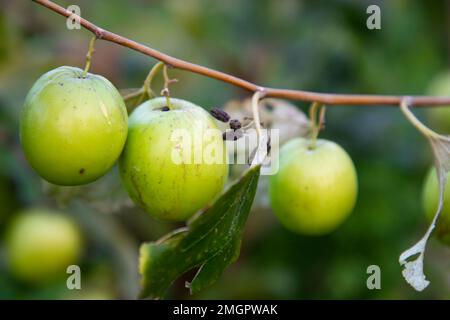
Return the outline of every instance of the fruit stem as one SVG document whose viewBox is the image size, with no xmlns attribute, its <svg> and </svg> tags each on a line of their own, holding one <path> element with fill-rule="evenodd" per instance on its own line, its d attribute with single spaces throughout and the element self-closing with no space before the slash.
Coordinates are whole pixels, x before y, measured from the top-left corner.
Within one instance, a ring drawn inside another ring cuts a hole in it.
<svg viewBox="0 0 450 320">
<path fill-rule="evenodd" d="M 264 97 L 264 92 L 258 90 L 253 94 L 252 99 L 252 104 L 253 120 L 256 129 L 258 140 L 258 142 L 261 135 L 261 126 L 260 121 L 258 104 L 260 99 Z"/>
<path fill-rule="evenodd" d="M 259 112 L 259 101 L 266 96 L 266 92 L 262 90 L 258 90 L 253 93 L 252 99 L 252 106 L 253 120 L 255 127 L 257 135 L 257 148 L 252 152 L 253 156 L 251 154 L 250 157 L 251 161 L 249 166 L 253 167 L 257 165 L 262 165 L 265 159 L 268 155 L 269 134 L 266 132 L 264 132 L 264 136 L 262 133 Z"/>
<path fill-rule="evenodd" d="M 91 63 L 92 55 L 94 51 L 94 47 L 95 41 L 97 38 L 96 36 L 93 36 L 90 41 L 89 44 L 89 48 L 88 52 L 86 56 L 86 62 L 84 70 L 82 76 L 84 78 L 86 77 L 90 67 Z"/>
<path fill-rule="evenodd" d="M 311 105 L 309 114 L 310 118 L 311 133 L 309 149 L 311 150 L 316 148 L 317 139 L 321 130 L 324 126 L 325 121 L 325 117 L 326 107 L 321 103 L 315 102 Z M 318 123 L 317 121 L 317 113 L 320 108 L 319 119 Z"/>
<path fill-rule="evenodd" d="M 126 101 L 133 98 L 138 97 L 136 104 L 137 105 L 141 104 L 146 96 L 150 99 L 154 98 L 156 96 L 154 92 L 151 88 L 151 86 L 153 79 L 159 71 L 160 71 L 164 64 L 162 62 L 158 62 L 153 66 L 145 79 L 142 87 L 138 90 L 128 95 L 124 96 L 124 100 Z"/>
<path fill-rule="evenodd" d="M 152 89 L 151 90 L 151 86 L 153 79 L 156 75 L 161 69 L 164 65 L 164 63 L 162 62 L 157 62 L 152 68 L 146 78 L 144 82 L 143 87 L 142 89 L 148 94 L 150 98 L 154 97 L 155 95 Z"/>
<path fill-rule="evenodd" d="M 164 89 L 160 93 L 166 97 L 166 99 L 167 106 L 171 111 L 172 107 L 170 100 L 170 94 L 169 85 L 173 83 L 178 82 L 178 79 L 170 79 L 168 75 L 168 65 L 166 64 L 164 64 L 163 72 L 164 82 Z"/>
</svg>

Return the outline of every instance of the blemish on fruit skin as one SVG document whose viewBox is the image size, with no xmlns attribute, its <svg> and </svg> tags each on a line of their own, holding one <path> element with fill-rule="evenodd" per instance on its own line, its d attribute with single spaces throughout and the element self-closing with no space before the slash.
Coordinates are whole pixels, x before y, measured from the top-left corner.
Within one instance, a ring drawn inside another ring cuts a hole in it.
<svg viewBox="0 0 450 320">
<path fill-rule="evenodd" d="M 82 167 L 79 171 L 80 174 L 83 174 L 85 171 L 84 167 L 83 169 Z"/>
</svg>

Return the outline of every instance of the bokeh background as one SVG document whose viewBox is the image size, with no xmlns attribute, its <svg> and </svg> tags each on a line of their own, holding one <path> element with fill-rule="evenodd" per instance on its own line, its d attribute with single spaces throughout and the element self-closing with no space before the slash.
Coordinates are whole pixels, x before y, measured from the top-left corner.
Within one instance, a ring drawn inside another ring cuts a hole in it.
<svg viewBox="0 0 450 320">
<path fill-rule="evenodd" d="M 79 5 L 83 16 L 103 27 L 180 58 L 218 69 L 267 86 L 341 93 L 396 94 L 424 94 L 432 81 L 449 68 L 450 8 L 448 1 L 358 1 L 342 0 L 312 1 L 281 0 L 237 1 L 176 0 L 154 1 L 135 0 L 87 1 L 61 1 L 62 6 Z M 138 290 L 137 263 L 139 243 L 156 239 L 179 225 L 157 222 L 133 206 L 121 186 L 115 169 L 101 180 L 84 187 L 58 188 L 42 181 L 26 162 L 19 142 L 18 119 L 26 93 L 41 74 L 62 65 L 83 66 L 90 35 L 86 30 L 67 30 L 64 18 L 30 1 L 0 0 L 0 240 L 0 299 L 7 299 L 134 299 Z M 429 242 L 424 269 L 432 284 L 423 293 L 416 293 L 403 279 L 398 261 L 399 254 L 418 240 L 427 228 L 421 201 L 421 190 L 424 176 L 432 161 L 427 144 L 395 107 L 328 107 L 326 130 L 320 135 L 342 145 L 352 157 L 357 168 L 360 186 L 357 206 L 351 216 L 339 229 L 327 236 L 309 237 L 293 234 L 282 227 L 267 206 L 267 194 L 259 195 L 248 221 L 239 260 L 228 269 L 214 286 L 198 295 L 190 296 L 184 286 L 191 274 L 178 281 L 167 294 L 167 298 L 196 299 L 216 298 L 221 299 L 349 299 L 450 298 L 450 250 L 434 239 Z M 82 290 L 68 291 L 64 278 L 40 285 L 31 285 L 16 279 L 9 268 L 3 239 L 15 215 L 23 209 L 36 207 L 57 209 L 77 221 L 85 239 L 83 254 L 79 261 L 82 271 Z M 97 41 L 91 72 L 103 74 L 119 88 L 140 87 L 154 59 L 107 42 Z M 175 70 L 170 73 L 181 81 L 172 87 L 172 94 L 208 108 L 225 105 L 231 99 L 248 97 L 248 93 L 224 83 L 192 74 Z M 366 29 L 366 7 L 377 3 L 382 9 L 382 29 L 373 31 Z M 368 290 L 366 268 L 373 263 L 381 267 L 381 290 Z M 416 114 L 426 119 L 425 111 L 419 109 Z M 295 103 L 305 111 L 307 104 Z M 161 83 L 157 81 L 154 86 L 159 90 Z"/>
</svg>

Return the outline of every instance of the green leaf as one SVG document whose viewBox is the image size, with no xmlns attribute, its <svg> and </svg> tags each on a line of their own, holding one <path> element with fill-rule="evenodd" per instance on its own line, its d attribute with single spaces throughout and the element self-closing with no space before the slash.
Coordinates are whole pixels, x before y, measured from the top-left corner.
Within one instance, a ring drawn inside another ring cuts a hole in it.
<svg viewBox="0 0 450 320">
<path fill-rule="evenodd" d="M 141 298 L 161 298 L 169 286 L 180 276 L 191 269 L 199 268 L 197 273 L 192 282 L 187 284 L 191 293 L 195 293 L 212 284 L 218 279 L 228 265 L 235 261 L 239 255 L 243 229 L 249 213 L 256 191 L 260 170 L 259 165 L 250 169 L 221 196 L 211 207 L 193 220 L 186 228 L 178 229 L 156 242 L 146 243 L 140 247 L 140 272 L 142 277 L 141 282 L 142 287 L 140 295 Z"/>
</svg>

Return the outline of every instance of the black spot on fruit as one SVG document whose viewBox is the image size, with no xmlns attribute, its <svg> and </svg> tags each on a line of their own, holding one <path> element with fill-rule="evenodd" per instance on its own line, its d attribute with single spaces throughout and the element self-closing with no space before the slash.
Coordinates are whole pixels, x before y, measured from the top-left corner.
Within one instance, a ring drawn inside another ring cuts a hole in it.
<svg viewBox="0 0 450 320">
<path fill-rule="evenodd" d="M 83 169 L 82 167 L 79 171 L 80 174 L 83 174 L 85 171 L 84 167 Z"/>
</svg>

